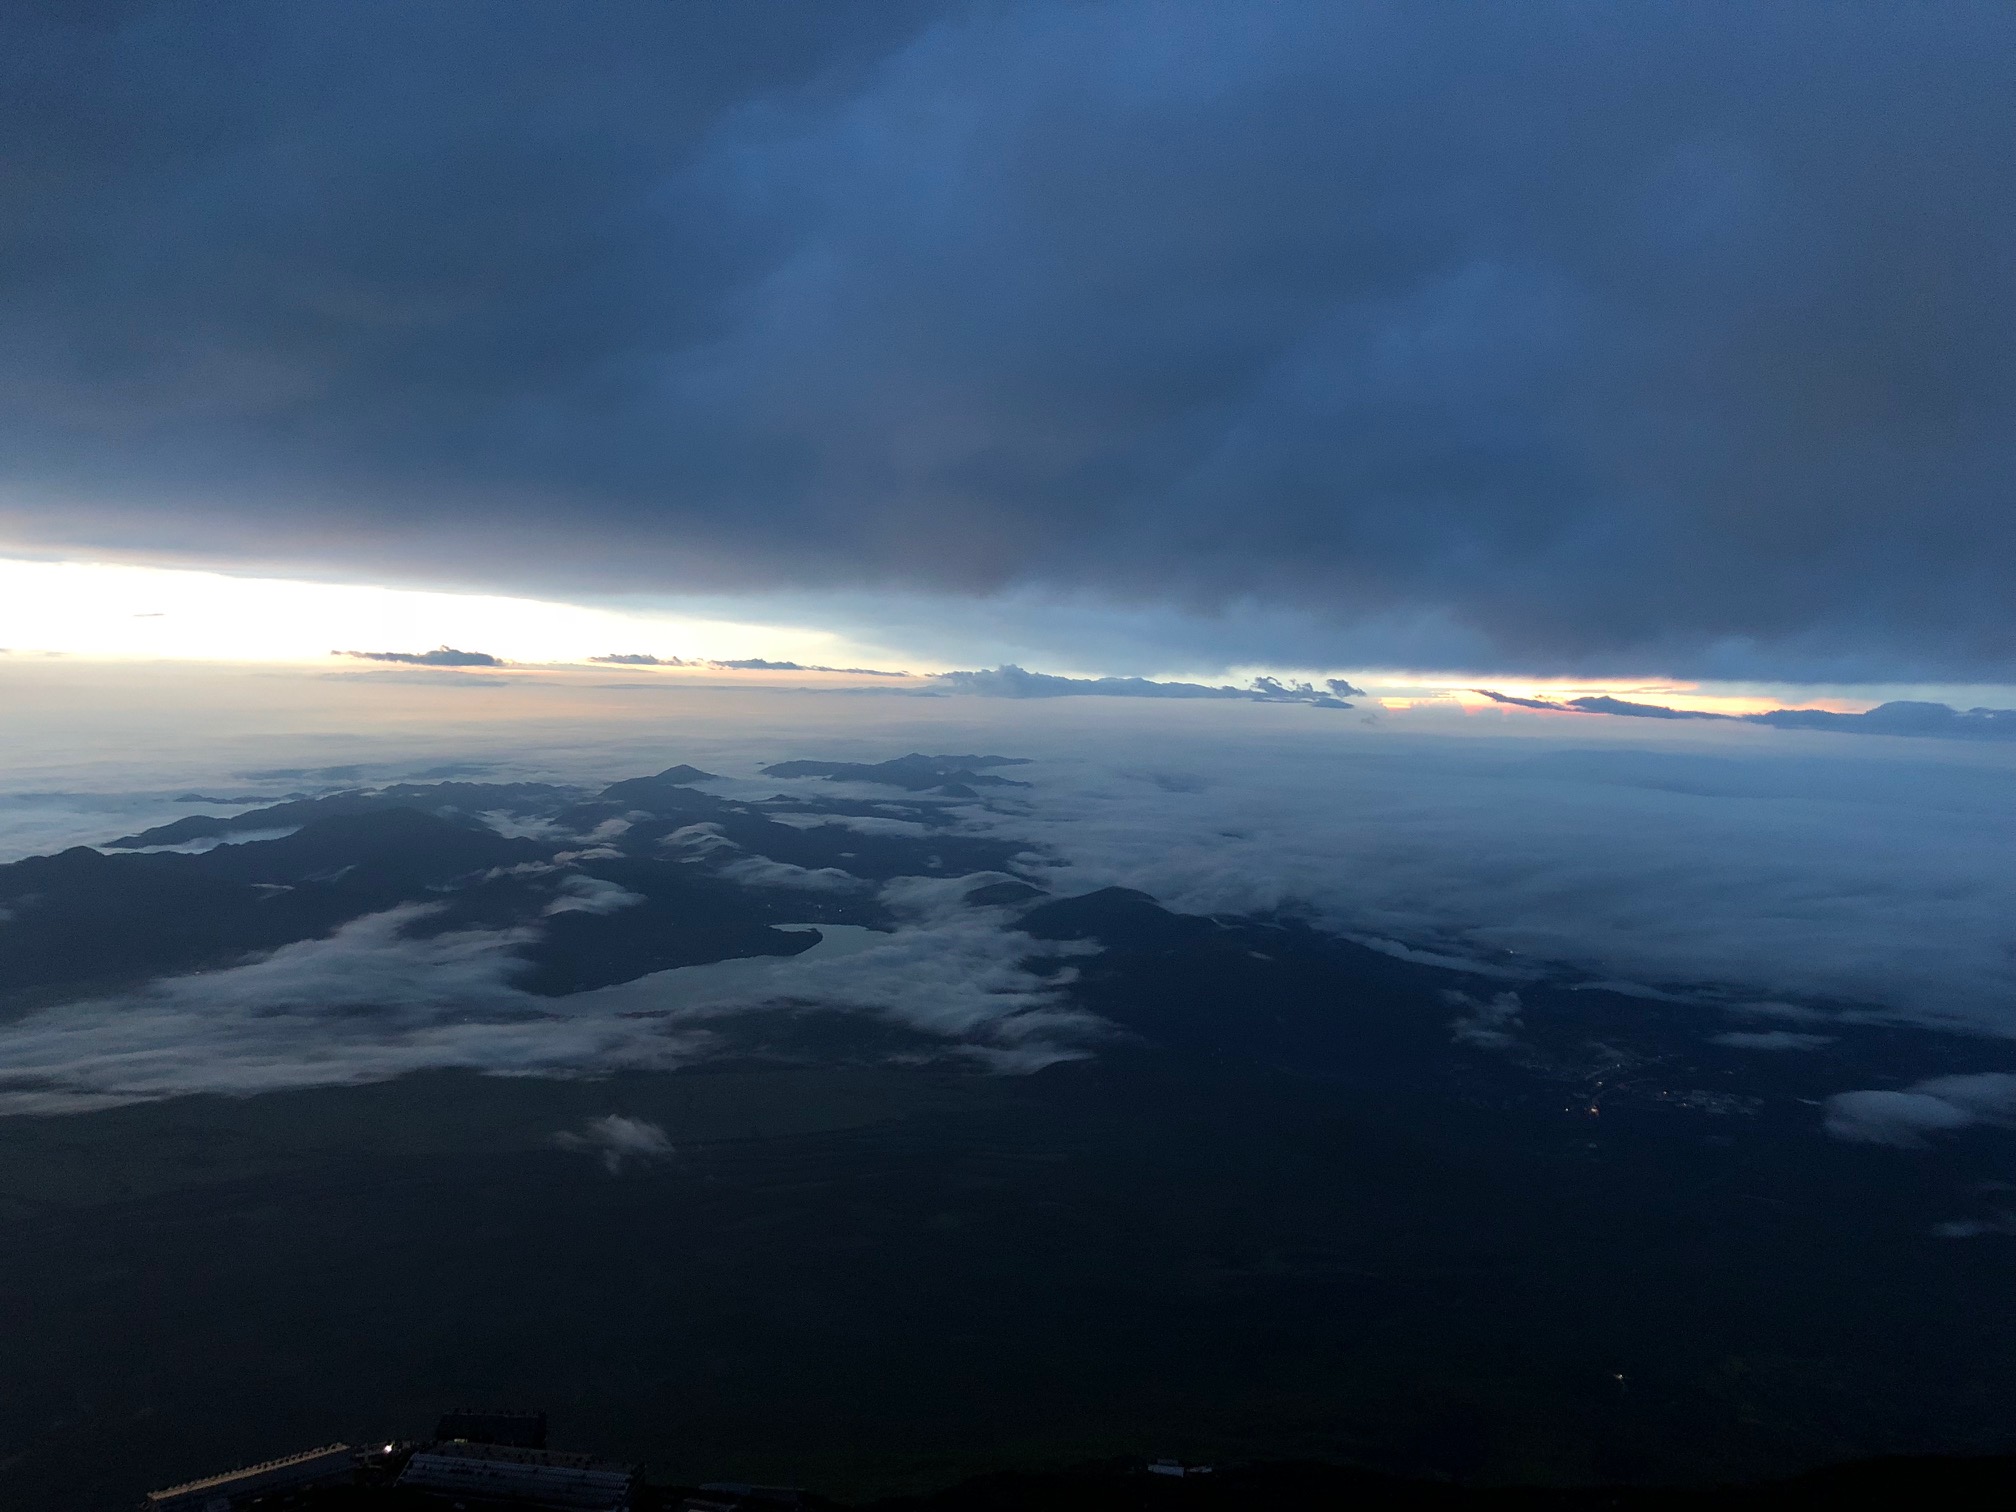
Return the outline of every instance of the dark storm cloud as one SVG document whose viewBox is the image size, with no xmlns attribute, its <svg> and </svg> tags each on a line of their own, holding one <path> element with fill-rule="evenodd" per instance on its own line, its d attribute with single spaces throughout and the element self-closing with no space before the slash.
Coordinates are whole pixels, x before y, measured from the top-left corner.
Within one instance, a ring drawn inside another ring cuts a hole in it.
<svg viewBox="0 0 2016 1512">
<path fill-rule="evenodd" d="M 11 171 L 0 190 L 0 525 L 18 538 L 390 570 L 545 588 L 1051 590 L 1209 614 L 1259 602 L 1335 625 L 1333 666 L 1427 625 L 1413 660 L 1678 671 L 1850 661 L 1876 672 L 2001 676 L 2016 669 L 2006 585 L 2016 571 L 2016 336 L 2009 293 L 2016 245 L 2016 17 L 2001 5 L 1190 5 L 1156 2 L 974 6 L 367 4 L 16 8 L 0 41 Z"/>
</svg>

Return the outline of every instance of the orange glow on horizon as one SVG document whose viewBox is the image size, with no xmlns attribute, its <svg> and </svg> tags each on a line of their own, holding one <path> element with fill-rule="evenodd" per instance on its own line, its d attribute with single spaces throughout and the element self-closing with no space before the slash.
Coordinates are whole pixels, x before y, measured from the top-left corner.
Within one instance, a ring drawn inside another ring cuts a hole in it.
<svg viewBox="0 0 2016 1512">
<path fill-rule="evenodd" d="M 1724 694 L 1700 692 L 1698 684 L 1649 685 L 1642 681 L 1612 683 L 1574 682 L 1495 681 L 1477 684 L 1514 698 L 1533 699 L 1566 705 L 1576 698 L 1604 697 L 1686 711 L 1735 716 L 1768 712 L 1793 707 L 1847 714 L 1866 712 L 1874 702 L 1833 697 L 1801 697 L 1794 702 L 1759 694 Z M 1503 712 L 1580 714 L 1579 710 L 1532 710 L 1495 701 L 1472 687 L 1451 688 L 1446 695 L 1468 712 Z"/>
</svg>

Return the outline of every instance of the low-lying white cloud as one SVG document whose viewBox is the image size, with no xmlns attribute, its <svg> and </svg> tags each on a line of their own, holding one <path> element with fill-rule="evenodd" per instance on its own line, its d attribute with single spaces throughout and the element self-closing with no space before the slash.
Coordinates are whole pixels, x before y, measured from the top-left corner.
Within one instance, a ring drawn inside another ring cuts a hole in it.
<svg viewBox="0 0 2016 1512">
<path fill-rule="evenodd" d="M 559 886 L 559 896 L 543 911 L 548 915 L 571 912 L 605 915 L 645 902 L 643 895 L 633 892 L 612 881 L 576 873 L 564 878 Z"/>
<path fill-rule="evenodd" d="M 536 996 L 511 985 L 531 930 L 410 933 L 432 910 L 410 904 L 354 921 L 326 938 L 292 944 L 243 966 L 162 979 L 129 996 L 61 1005 L 0 1026 L 0 1114 L 70 1112 L 194 1092 L 242 1095 L 304 1086 L 375 1081 L 419 1070 L 455 1068 L 502 1074 L 577 1075 L 627 1068 L 668 1070 L 709 1053 L 709 1026 L 739 1013 L 773 1009 L 858 1013 L 913 1029 L 1002 1071 L 1025 1071 L 1078 1055 L 1103 1029 L 1096 1019 L 1068 1008 L 1063 992 L 1074 974 L 1056 958 L 1090 952 L 1090 945 L 1040 943 L 1011 929 L 1003 912 L 958 907 L 956 890 L 999 878 L 995 873 L 965 879 L 927 879 L 890 895 L 904 922 L 890 933 L 826 925 L 822 945 L 790 958 L 759 957 L 673 970 L 559 999 Z"/>
<path fill-rule="evenodd" d="M 1451 991 L 1443 995 L 1451 1006 L 1462 1010 L 1451 1023 L 1451 1035 L 1456 1042 L 1478 1048 L 1505 1049 L 1517 1043 L 1516 1032 L 1521 1026 L 1522 1002 L 1516 993 L 1507 992 L 1496 994 L 1487 1002 L 1480 1002 L 1466 994 Z"/>
<path fill-rule="evenodd" d="M 610 1175 L 619 1174 L 627 1160 L 647 1163 L 670 1159 L 676 1151 L 662 1127 L 646 1120 L 611 1114 L 600 1118 L 588 1120 L 579 1132 L 565 1131 L 555 1136 L 554 1141 L 560 1148 L 596 1154 Z"/>
<path fill-rule="evenodd" d="M 772 813 L 766 815 L 770 822 L 801 830 L 837 828 L 875 837 L 920 838 L 934 834 L 932 827 L 918 821 L 865 815 Z"/>
<path fill-rule="evenodd" d="M 1908 1148 L 1924 1147 L 1929 1135 L 1954 1131 L 1978 1124 L 2005 1126 L 2016 1124 L 2016 1073 L 1980 1073 L 1927 1079 L 1903 1090 L 1863 1090 L 1840 1093 L 1826 1099 L 1824 1125 L 1828 1133 L 1843 1140 Z"/>
<path fill-rule="evenodd" d="M 1218 709 L 1142 740 L 1155 706 L 1129 705 L 1110 732 L 1017 773 L 1032 785 L 1026 806 L 974 818 L 1000 835 L 1034 839 L 1064 863 L 1043 873 L 1061 891 L 1129 885 L 1185 911 L 1249 913 L 1285 908 L 1409 958 L 1458 963 L 1511 980 L 1559 965 L 1660 990 L 1705 990 L 1728 999 L 1782 996 L 1836 1001 L 1941 1027 L 2016 1038 L 2016 775 L 2000 752 L 1943 761 L 1873 752 L 1874 737 L 1800 736 L 1746 728 L 1574 745 L 1530 739 L 1420 737 L 1339 721 L 1318 732 L 1292 708 Z"/>
<path fill-rule="evenodd" d="M 927 1034 L 971 1044 L 977 1053 L 1007 1053 L 1017 1066 L 1028 1067 L 1083 1054 L 1083 1045 L 1106 1032 L 1098 1019 L 1070 1007 L 1063 991 L 1077 976 L 1068 958 L 1096 953 L 1097 946 L 1081 942 L 1039 942 L 1013 928 L 1003 910 L 967 908 L 962 897 L 976 886 L 1003 879 L 998 872 L 958 878 L 900 878 L 886 885 L 880 894 L 902 921 L 888 933 L 853 931 L 844 950 L 736 963 L 733 978 L 717 985 L 708 975 L 720 968 L 661 973 L 580 996 L 594 1005 L 691 1024 L 757 1007 L 789 1007 L 869 1014 Z"/>
<path fill-rule="evenodd" d="M 665 835 L 658 844 L 666 850 L 684 853 L 687 859 L 699 859 L 719 851 L 735 851 L 741 848 L 727 837 L 719 824 L 704 822 L 684 826 Z"/>
<path fill-rule="evenodd" d="M 720 867 L 720 875 L 747 886 L 779 888 L 816 892 L 847 893 L 865 891 L 869 884 L 840 869 L 830 867 L 811 869 L 758 856 L 747 856 Z"/>
</svg>

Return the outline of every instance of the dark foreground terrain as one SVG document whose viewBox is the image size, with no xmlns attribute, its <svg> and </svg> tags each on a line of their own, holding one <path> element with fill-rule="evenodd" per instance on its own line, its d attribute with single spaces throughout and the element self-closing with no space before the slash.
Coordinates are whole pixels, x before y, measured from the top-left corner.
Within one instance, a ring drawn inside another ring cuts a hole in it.
<svg viewBox="0 0 2016 1512">
<path fill-rule="evenodd" d="M 1345 1467 L 1317 1464 L 1243 1466 L 1176 1481 L 1116 1467 L 1037 1475 L 982 1477 L 931 1496 L 872 1504 L 877 1512 L 1032 1512 L 1042 1508 L 1073 1512 L 1306 1512 L 1345 1507 L 1428 1507 L 1494 1512 L 1526 1508 L 1589 1512 L 1607 1508 L 1704 1510 L 1720 1506 L 1801 1508 L 1867 1504 L 1974 1506 L 2005 1505 L 2016 1488 L 2016 1459 L 1915 1459 L 1863 1462 L 1778 1481 L 1690 1489 L 1622 1487 L 1563 1489 L 1472 1487 L 1399 1479 Z"/>
<path fill-rule="evenodd" d="M 141 1490 L 315 1443 L 412 1430 L 449 1401 L 543 1401 L 597 1453 L 646 1462 L 666 1478 L 813 1485 L 850 1498 L 940 1486 L 992 1469 L 1122 1455 L 1216 1462 L 1303 1456 L 1462 1479 L 1567 1482 L 1747 1479 L 1887 1450 L 1993 1451 L 2009 1443 L 2012 1366 L 2006 1259 L 1998 1247 L 1928 1237 L 1943 1198 L 1910 1182 L 1904 1154 L 1755 1137 L 1725 1144 L 1656 1125 L 1590 1136 L 1548 1112 L 1451 1101 L 1426 1119 L 1408 1105 L 1241 1063 L 1147 1049 L 1016 1078 L 886 1067 L 716 1068 L 588 1082 L 497 1080 L 456 1073 L 243 1100 L 200 1097 L 61 1120 L 10 1120 L 1 1147 L 8 1349 L 0 1387 L 10 1508 L 125 1508 Z M 611 1172 L 552 1136 L 611 1110 L 657 1123 L 678 1153 Z"/>
<path fill-rule="evenodd" d="M 2006 1507 L 2016 1492 L 2016 1458 L 1898 1458 L 1845 1465 L 1777 1481 L 1690 1489 L 1623 1487 L 1556 1489 L 1464 1486 L 1395 1478 L 1353 1468 L 1320 1464 L 1272 1464 L 1226 1467 L 1207 1475 L 1173 1479 L 1146 1473 L 1137 1466 L 1091 1466 L 1045 1473 L 1004 1474 L 975 1478 L 925 1496 L 856 1504 L 851 1512 L 1325 1512 L 1334 1508 L 1440 1508 L 1456 1512 L 1591 1512 L 1625 1508 L 1650 1512 L 1704 1512 L 1715 1507 L 1814 1509 L 1850 1506 Z M 286 1505 L 304 1512 L 439 1512 L 443 1501 L 387 1487 L 307 1492 Z M 720 1505 L 723 1493 L 696 1487 L 645 1487 L 633 1512 L 675 1512 L 692 1498 Z M 741 1502 L 737 1512 L 846 1512 L 845 1505 L 811 1495 L 788 1502 L 752 1499 Z"/>
<path fill-rule="evenodd" d="M 1846 1143 L 1822 1132 L 1822 1101 L 1999 1063 L 1997 1048 L 1876 1023 L 1833 1019 L 1794 1054 L 1715 1038 L 1733 1025 L 1769 1030 L 1698 1003 L 1621 995 L 1533 974 L 1503 979 L 1329 938 L 1292 918 L 1205 918 L 1113 888 L 1072 894 L 1006 878 L 1016 847 L 965 833 L 897 783 L 897 803 L 710 799 L 689 771 L 604 790 L 394 791 L 282 816 L 302 826 L 201 854 L 74 851 L 0 871 L 14 914 L 10 1011 L 196 964 L 215 965 L 385 908 L 431 902 L 411 927 L 516 930 L 520 998 L 555 1005 L 527 1023 L 569 1026 L 568 1000 L 601 983 L 727 957 L 788 957 L 818 937 L 780 924 L 902 930 L 877 881 L 991 877 L 972 886 L 975 925 L 1078 973 L 1057 991 L 1085 1023 L 1082 1057 L 1018 1076 L 910 1020 L 782 1002 L 710 1021 L 708 1059 L 681 1069 L 538 1077 L 445 1070 L 250 1097 L 202 1094 L 0 1124 L 0 1504 L 24 1512 L 126 1508 L 152 1488 L 341 1437 L 410 1436 L 450 1402 L 540 1402 L 563 1438 L 660 1476 L 816 1487 L 841 1500 L 925 1495 L 919 1509 L 1333 1505 L 1347 1494 L 1464 1503 L 1452 1485 L 1695 1486 L 1761 1481 L 1888 1454 L 1999 1454 L 2016 1438 L 2016 1309 L 2002 1212 L 2016 1133 L 1995 1127 L 1913 1149 Z M 1193 1463 L 1359 1465 L 1165 1484 L 1001 1473 L 1170 1455 Z M 1870 1468 L 1756 1496 L 1832 1496 L 1846 1483 L 1955 1496 L 2007 1468 L 1943 1463 Z M 745 858 L 848 870 L 859 886 L 768 890 Z M 535 843 L 476 825 L 474 805 L 559 826 Z M 971 791 L 1002 759 L 895 775 Z M 273 818 L 201 819 L 184 829 L 270 834 Z M 1616 1505 L 1625 1493 L 1576 1492 L 1565 1504 Z"/>
</svg>

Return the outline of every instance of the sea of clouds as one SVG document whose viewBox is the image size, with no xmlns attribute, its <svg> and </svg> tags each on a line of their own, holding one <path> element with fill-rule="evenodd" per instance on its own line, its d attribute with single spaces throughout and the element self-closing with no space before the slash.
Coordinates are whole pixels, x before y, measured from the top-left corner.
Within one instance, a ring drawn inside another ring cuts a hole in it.
<svg viewBox="0 0 2016 1512">
<path fill-rule="evenodd" d="M 362 719 L 306 732 L 255 704 L 156 706 L 148 741 L 113 754 L 95 726 L 60 787 L 61 721 L 29 729 L 0 808 L 0 839 L 14 855 L 112 835 L 202 808 L 172 802 L 182 787 L 241 796 L 390 780 L 460 762 L 497 776 L 595 784 L 687 760 L 723 774 L 728 794 L 892 797 L 888 790 L 759 775 L 761 764 L 795 758 L 880 759 L 910 750 L 991 750 L 1032 758 L 982 801 L 945 800 L 949 823 L 1026 843 L 1025 874 L 1063 894 L 1116 884 L 1141 888 L 1178 910 L 1249 913 L 1283 908 L 1384 948 L 1470 964 L 1485 988 L 1561 971 L 1704 999 L 1703 1036 L 1727 1027 L 1709 1003 L 1795 999 L 1822 1014 L 1886 1017 L 1978 1036 L 2016 1037 L 2016 752 L 1784 730 L 1437 710 L 1339 713 L 1293 705 L 1078 698 L 1017 703 L 746 690 L 591 690 L 543 682 L 414 705 L 411 685 L 361 683 L 339 690 Z M 1095 1047 L 1099 1030 L 1067 1007 L 1068 960 L 1035 961 L 1007 911 L 964 909 L 947 883 L 912 878 L 884 889 L 904 922 L 894 934 L 834 942 L 794 960 L 695 968 L 563 999 L 535 998 L 509 985 L 516 935 L 494 930 L 418 938 L 398 910 L 229 969 L 163 980 L 116 999 L 66 1005 L 0 1025 L 0 1073 L 15 1111 L 69 1109 L 195 1090 L 251 1092 L 445 1066 L 546 1075 L 680 1064 L 706 1053 L 709 1023 L 754 1007 L 809 1003 L 887 1018 L 1003 1070 L 1027 1069 Z M 1837 1109 L 1840 1127 L 1897 1127 L 1938 1108 Z M 847 879 L 772 875 L 752 856 L 747 881 L 817 892 Z"/>
</svg>

